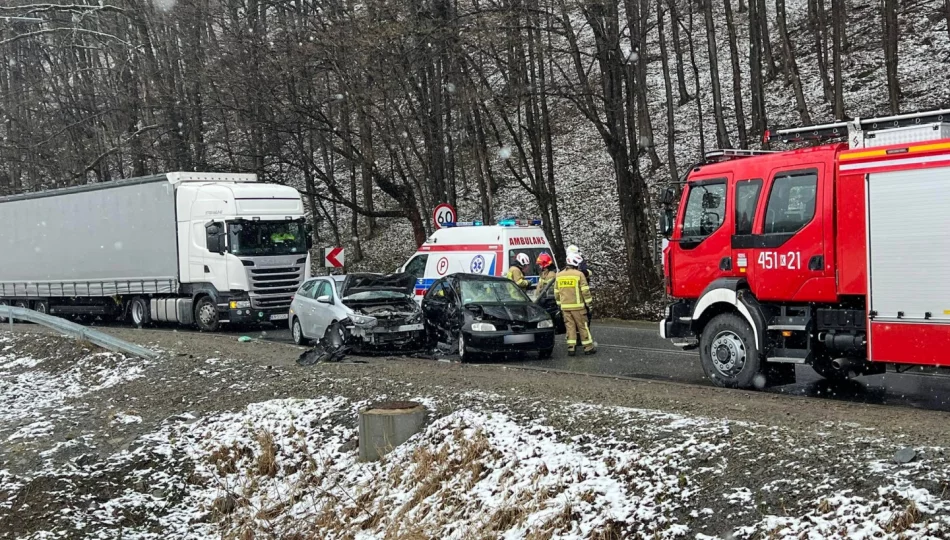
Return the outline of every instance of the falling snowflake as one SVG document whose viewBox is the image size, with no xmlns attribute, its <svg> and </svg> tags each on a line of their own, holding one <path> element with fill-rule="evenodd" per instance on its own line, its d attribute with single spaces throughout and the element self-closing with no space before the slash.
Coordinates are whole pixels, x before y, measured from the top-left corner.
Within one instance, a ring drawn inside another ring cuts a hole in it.
<svg viewBox="0 0 950 540">
<path fill-rule="evenodd" d="M 503 160 L 506 160 L 510 158 L 512 154 L 511 148 L 508 146 L 503 146 L 498 151 L 498 157 Z"/>
<path fill-rule="evenodd" d="M 175 7 L 177 0 L 152 0 L 155 7 L 162 11 L 169 11 Z"/>
</svg>

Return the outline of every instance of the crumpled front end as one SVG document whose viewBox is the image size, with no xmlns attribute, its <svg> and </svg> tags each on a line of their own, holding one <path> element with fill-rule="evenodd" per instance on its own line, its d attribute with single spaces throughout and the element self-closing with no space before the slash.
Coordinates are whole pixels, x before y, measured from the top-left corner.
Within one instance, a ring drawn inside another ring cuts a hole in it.
<svg viewBox="0 0 950 540">
<path fill-rule="evenodd" d="M 416 346 L 424 342 L 425 332 L 422 311 L 416 302 L 407 296 L 403 299 L 391 299 L 381 303 L 365 302 L 349 305 L 354 313 L 346 322 L 346 329 L 354 344 L 377 349 L 402 349 Z"/>
</svg>

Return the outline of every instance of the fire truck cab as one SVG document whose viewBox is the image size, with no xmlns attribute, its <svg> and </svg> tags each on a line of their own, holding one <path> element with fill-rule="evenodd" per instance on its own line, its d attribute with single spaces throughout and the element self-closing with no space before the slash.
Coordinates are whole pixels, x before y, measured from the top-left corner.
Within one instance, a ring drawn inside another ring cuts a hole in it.
<svg viewBox="0 0 950 540">
<path fill-rule="evenodd" d="M 950 366 L 950 135 L 950 111 L 931 112 L 779 131 L 786 141 L 848 137 L 848 141 L 783 152 L 718 151 L 689 172 L 676 209 L 668 208 L 666 231 L 671 239 L 663 254 L 667 293 L 675 299 L 660 325 L 660 335 L 685 348 L 698 348 L 705 373 L 718 386 L 746 388 L 794 382 L 795 364 L 810 364 L 821 376 L 834 379 L 885 372 L 886 365 Z"/>
</svg>

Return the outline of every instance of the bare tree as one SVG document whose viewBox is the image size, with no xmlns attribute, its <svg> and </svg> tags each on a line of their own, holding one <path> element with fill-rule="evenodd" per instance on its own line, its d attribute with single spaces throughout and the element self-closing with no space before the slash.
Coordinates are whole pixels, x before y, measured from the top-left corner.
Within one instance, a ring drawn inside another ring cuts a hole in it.
<svg viewBox="0 0 950 540">
<path fill-rule="evenodd" d="M 834 112 L 835 118 L 841 120 L 845 118 L 845 111 L 843 91 L 843 75 L 841 54 L 843 50 L 843 43 L 845 32 L 845 16 L 846 12 L 844 4 L 844 0 L 832 0 L 832 25 L 833 43 L 832 50 L 834 82 L 833 86 L 834 94 Z"/>
<path fill-rule="evenodd" d="M 786 74 L 792 85 L 796 100 L 796 108 L 803 124 L 807 125 L 811 123 L 810 115 L 808 109 L 805 99 L 800 76 L 795 55 L 795 50 L 792 44 L 788 31 L 786 19 L 785 0 L 776 0 L 776 16 L 785 59 L 784 63 Z"/>
<path fill-rule="evenodd" d="M 897 0 L 882 0 L 883 42 L 889 101 L 890 114 L 898 114 L 900 110 L 900 98 L 901 94 L 898 70 L 899 23 L 897 10 L 899 4 Z"/>
<path fill-rule="evenodd" d="M 667 141 L 667 149 L 670 177 L 674 185 L 679 179 L 676 158 L 676 147 L 677 143 L 674 100 L 671 79 L 665 28 L 663 2 L 658 4 L 657 15 L 657 26 L 666 97 Z"/>
<path fill-rule="evenodd" d="M 728 132 L 725 125 L 722 101 L 718 62 L 718 52 L 712 8 L 712 0 L 704 0 L 702 6 L 705 22 L 708 52 L 709 56 L 710 84 L 712 89 L 714 109 L 713 113 L 716 124 L 717 143 L 721 149 L 730 147 Z"/>
<path fill-rule="evenodd" d="M 733 93 L 735 109 L 735 114 L 740 148 L 744 149 L 748 148 L 748 139 L 745 116 L 742 97 L 743 88 L 741 74 L 736 29 L 734 22 L 731 4 L 731 0 L 723 0 L 723 3 L 725 12 L 733 78 Z"/>
<path fill-rule="evenodd" d="M 686 86 L 685 75 L 685 65 L 679 30 L 681 22 L 677 5 L 677 0 L 666 0 L 670 12 L 671 20 L 671 30 L 674 52 L 676 59 L 677 85 L 679 96 L 679 105 L 685 105 L 691 98 Z"/>
</svg>

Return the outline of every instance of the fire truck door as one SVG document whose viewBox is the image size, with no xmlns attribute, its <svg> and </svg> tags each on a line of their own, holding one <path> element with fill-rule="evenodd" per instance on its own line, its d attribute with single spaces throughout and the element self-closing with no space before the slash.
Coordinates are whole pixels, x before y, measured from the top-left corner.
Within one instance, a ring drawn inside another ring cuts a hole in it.
<svg viewBox="0 0 950 540">
<path fill-rule="evenodd" d="M 734 185 L 734 227 L 731 241 L 732 253 L 732 267 L 734 276 L 752 280 L 755 269 L 753 248 L 753 228 L 758 207 L 760 202 L 763 184 L 763 179 L 738 180 Z"/>
<path fill-rule="evenodd" d="M 800 294 L 809 280 L 825 277 L 823 217 L 818 209 L 822 208 L 823 190 L 821 186 L 823 166 L 797 167 L 793 170 L 775 170 L 766 187 L 767 196 L 764 203 L 760 204 L 751 241 L 752 251 L 750 288 L 759 300 L 786 301 L 805 301 L 818 299 L 802 298 Z"/>
<path fill-rule="evenodd" d="M 673 296 L 697 299 L 708 284 L 721 277 L 732 276 L 730 261 L 729 240 L 732 233 L 731 215 L 727 211 L 727 194 L 728 178 L 719 177 L 714 179 L 690 181 L 681 212 L 681 221 L 677 224 L 670 247 L 673 282 Z"/>
</svg>

